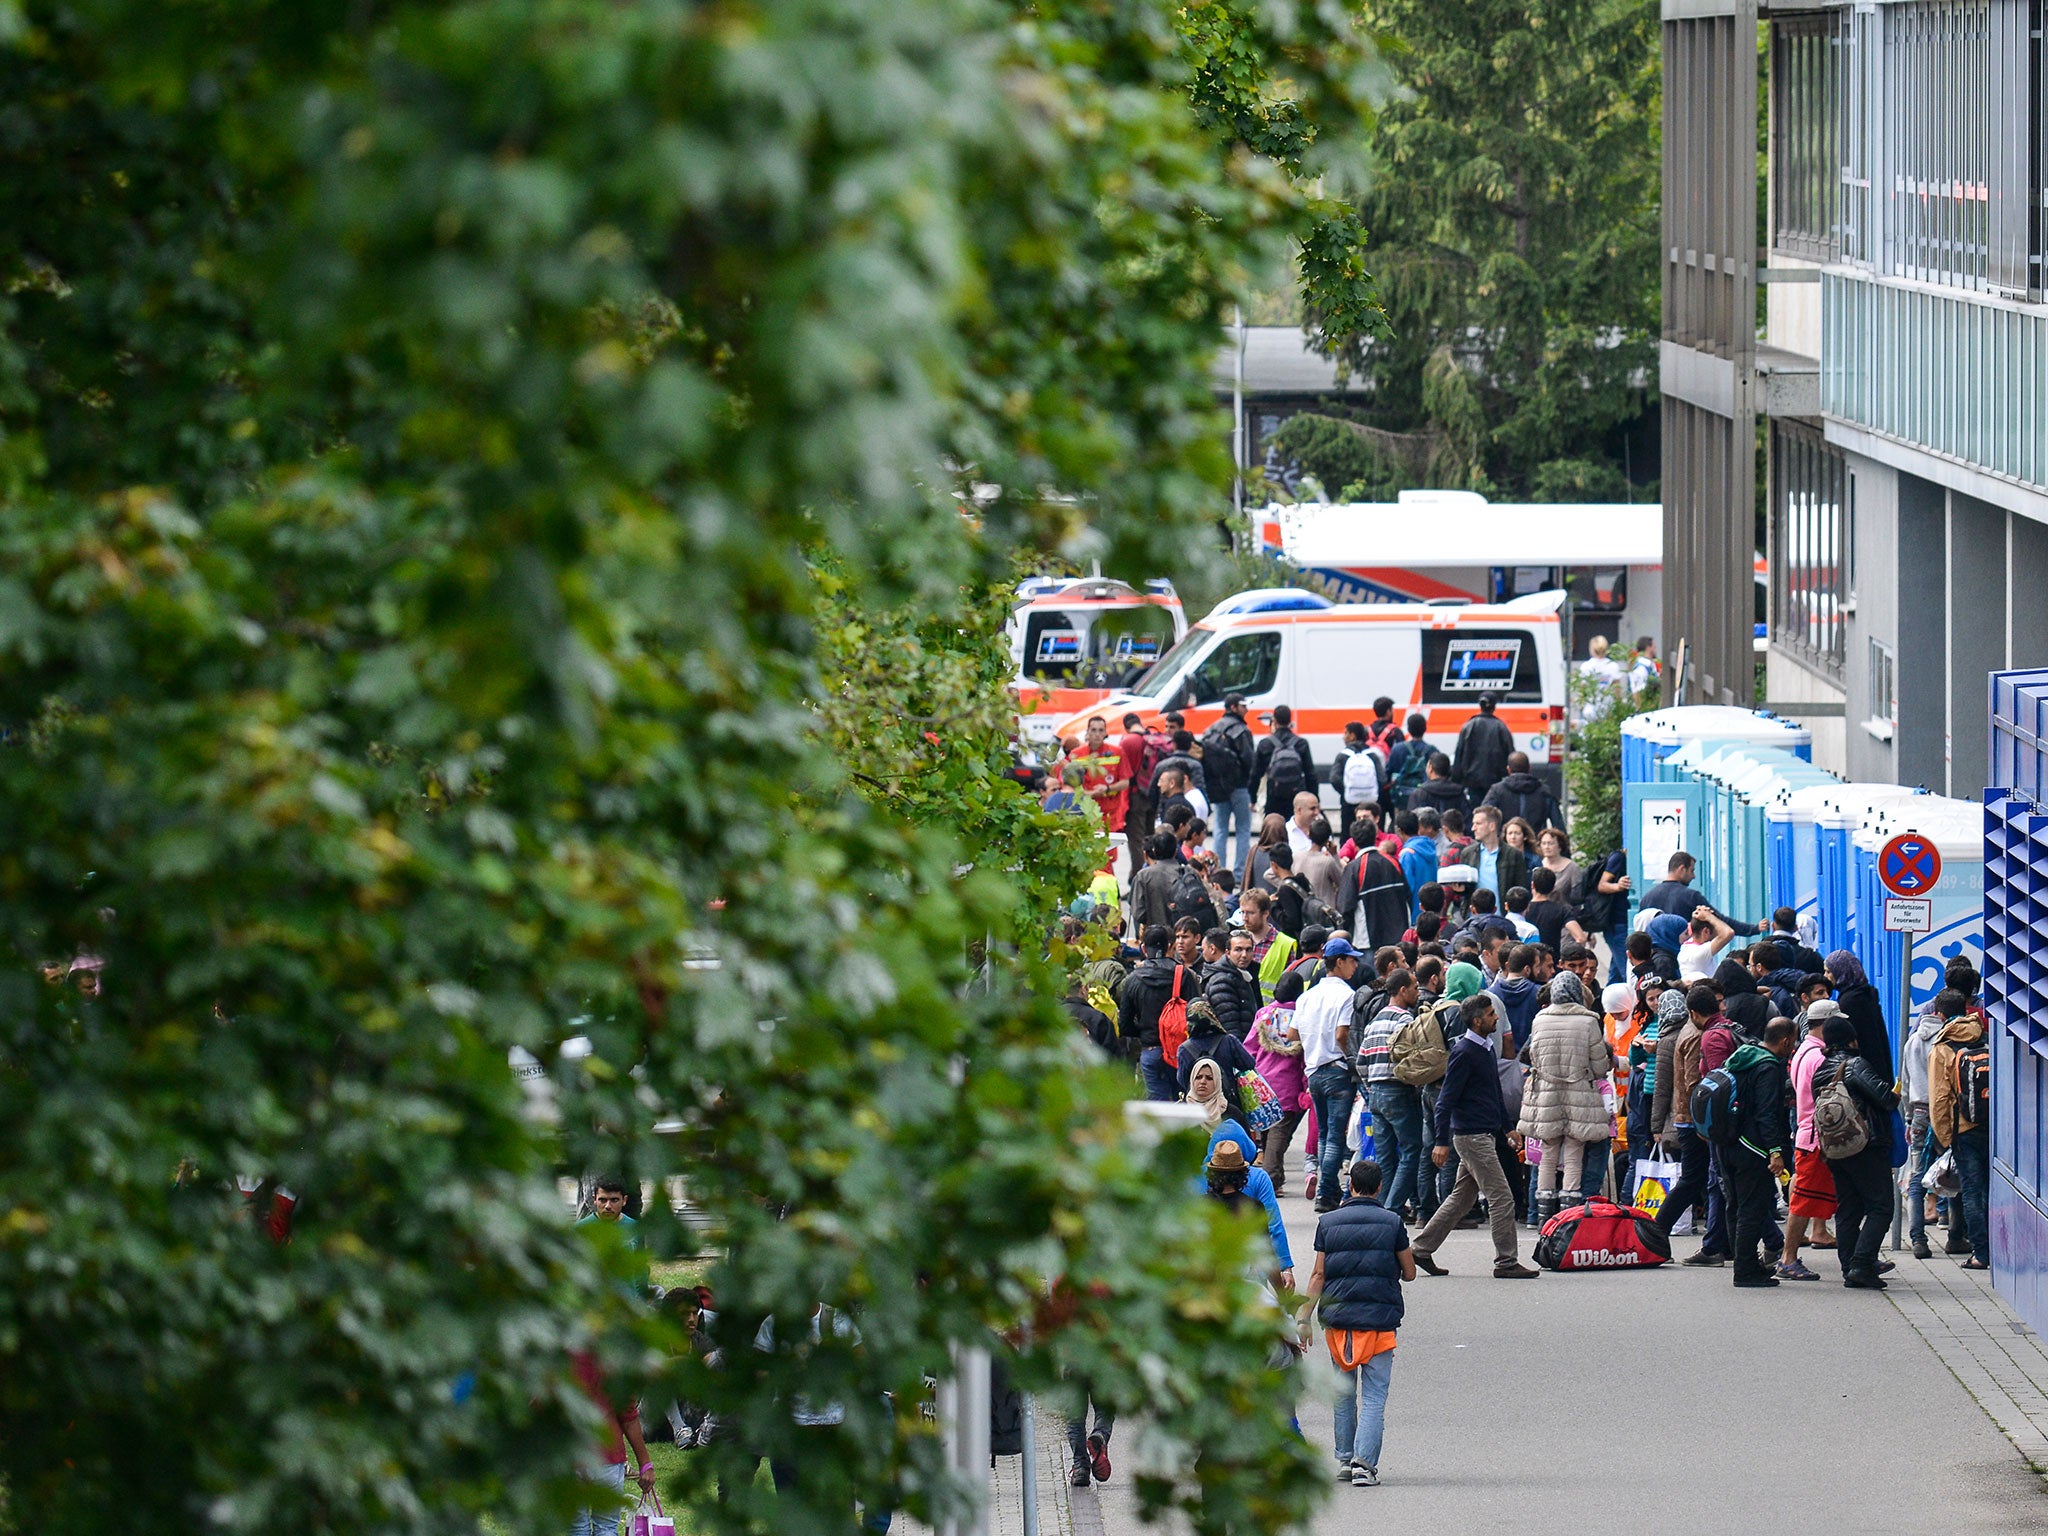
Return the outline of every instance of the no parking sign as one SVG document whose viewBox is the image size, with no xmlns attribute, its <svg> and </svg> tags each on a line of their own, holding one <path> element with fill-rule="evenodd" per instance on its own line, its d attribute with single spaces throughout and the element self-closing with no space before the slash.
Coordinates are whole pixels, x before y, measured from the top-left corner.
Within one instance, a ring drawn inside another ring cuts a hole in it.
<svg viewBox="0 0 2048 1536">
<path fill-rule="evenodd" d="M 1880 881 L 1894 897 L 1921 897 L 1930 895 L 1938 883 L 1942 866 L 1941 856 L 1932 839 L 1912 831 L 1892 837 L 1879 852 L 1877 870 Z"/>
</svg>

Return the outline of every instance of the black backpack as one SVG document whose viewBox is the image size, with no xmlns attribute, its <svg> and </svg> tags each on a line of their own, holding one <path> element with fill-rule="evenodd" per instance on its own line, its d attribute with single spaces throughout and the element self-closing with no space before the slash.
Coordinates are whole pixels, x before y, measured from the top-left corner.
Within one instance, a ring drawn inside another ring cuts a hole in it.
<svg viewBox="0 0 2048 1536">
<path fill-rule="evenodd" d="M 1297 738 L 1291 737 L 1283 743 L 1275 739 L 1275 748 L 1269 764 L 1267 779 L 1267 802 L 1291 802 L 1294 795 L 1308 788 L 1307 776 L 1302 762 Z"/>
<path fill-rule="evenodd" d="M 1696 1132 L 1709 1142 L 1721 1146 L 1732 1145 L 1738 1138 L 1737 1080 L 1733 1072 L 1725 1065 L 1705 1073 L 1693 1090 L 1689 1105 L 1691 1122 Z"/>
<path fill-rule="evenodd" d="M 1409 796 L 1425 782 L 1427 763 L 1430 753 L 1421 742 L 1411 740 L 1398 770 L 1394 771 L 1392 778 L 1392 790 L 1396 806 L 1405 807 Z"/>
<path fill-rule="evenodd" d="M 1237 789 L 1244 787 L 1245 765 L 1225 728 L 1226 721 L 1219 721 L 1209 727 L 1200 739 L 1202 749 L 1202 762 L 1211 798 L 1226 798 Z"/>
<path fill-rule="evenodd" d="M 1184 917 L 1192 917 L 1202 923 L 1205 932 L 1216 924 L 1216 912 L 1201 878 L 1190 869 L 1184 867 L 1176 874 L 1169 891 L 1167 926 L 1171 927 Z"/>
<path fill-rule="evenodd" d="M 1966 1122 L 1976 1127 L 1988 1126 L 1990 1118 L 1989 1084 L 1990 1080 L 1990 1055 L 1987 1040 L 1980 1037 L 1978 1041 L 1956 1045 L 1953 1060 L 1954 1124 Z"/>
</svg>

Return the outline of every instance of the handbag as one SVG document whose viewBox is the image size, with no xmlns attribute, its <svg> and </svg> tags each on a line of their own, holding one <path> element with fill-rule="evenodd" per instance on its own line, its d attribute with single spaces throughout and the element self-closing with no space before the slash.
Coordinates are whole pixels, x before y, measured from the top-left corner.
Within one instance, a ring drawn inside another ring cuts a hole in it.
<svg viewBox="0 0 2048 1536">
<path fill-rule="evenodd" d="M 644 1496 L 632 1515 L 629 1529 L 632 1536 L 675 1536 L 675 1521 L 663 1512 L 657 1491 L 650 1489 Z M 647 1511 L 650 1500 L 653 1507 L 652 1515 Z"/>
<path fill-rule="evenodd" d="M 1254 1136 L 1262 1135 L 1280 1122 L 1283 1112 L 1276 1092 L 1257 1070 L 1240 1071 L 1238 1080 L 1240 1102 L 1248 1120 L 1248 1128 Z"/>
</svg>

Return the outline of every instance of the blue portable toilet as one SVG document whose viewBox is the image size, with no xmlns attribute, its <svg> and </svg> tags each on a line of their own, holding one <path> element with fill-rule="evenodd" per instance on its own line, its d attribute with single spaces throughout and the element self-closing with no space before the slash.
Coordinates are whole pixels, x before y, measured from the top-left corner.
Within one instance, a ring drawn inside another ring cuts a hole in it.
<svg viewBox="0 0 2048 1536">
<path fill-rule="evenodd" d="M 1857 894 L 1853 882 L 1852 836 L 1879 808 L 1923 796 L 1915 789 L 1893 785 L 1849 783 L 1822 800 L 1814 814 L 1816 850 L 1816 916 L 1822 953 L 1853 946 Z"/>
<path fill-rule="evenodd" d="M 1621 724 L 1622 780 L 1625 784 L 1651 782 L 1657 778 L 1656 763 L 1688 741 L 1709 740 L 1783 746 L 1804 758 L 1811 758 L 1811 731 L 1807 728 L 1765 713 L 1731 706 L 1674 706 L 1631 716 Z"/>
<path fill-rule="evenodd" d="M 1774 792 L 1764 810 L 1770 843 L 1768 898 L 1771 908 L 1791 907 L 1801 924 L 1812 921 L 1818 929 L 1820 882 L 1816 815 L 1845 795 L 1863 792 L 1894 793 L 1897 786 L 1847 783 L 1831 779 L 1788 785 Z"/>
<path fill-rule="evenodd" d="M 1770 807 L 1795 788 L 1826 788 L 1840 783 L 1832 774 L 1777 748 L 1756 749 L 1754 767 L 1730 781 L 1730 848 L 1733 910 L 1746 917 L 1765 917 L 1781 903 L 1774 899 L 1773 859 L 1779 850 L 1767 814 Z"/>
</svg>

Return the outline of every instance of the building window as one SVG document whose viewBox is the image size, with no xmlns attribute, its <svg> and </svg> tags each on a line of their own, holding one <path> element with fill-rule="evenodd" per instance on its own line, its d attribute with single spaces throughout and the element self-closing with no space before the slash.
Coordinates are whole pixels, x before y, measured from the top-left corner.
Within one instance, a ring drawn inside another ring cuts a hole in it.
<svg viewBox="0 0 2048 1536">
<path fill-rule="evenodd" d="M 1872 638 L 1869 642 L 1869 699 L 1870 715 L 1864 727 L 1872 735 L 1887 741 L 1893 739 L 1897 725 L 1896 662 L 1894 650 L 1882 641 Z"/>
<path fill-rule="evenodd" d="M 1842 124 L 1847 99 L 1842 78 L 1846 15 L 1824 12 L 1773 20 L 1771 33 L 1770 90 L 1772 247 L 1777 250 L 1826 262 L 1840 255 L 1843 181 Z"/>
<path fill-rule="evenodd" d="M 1847 468 L 1844 454 L 1811 429 L 1784 421 L 1772 422 L 1771 476 L 1773 508 L 1770 568 L 1772 599 L 1770 622 L 1771 641 L 1837 681 L 1843 676 L 1847 553 Z"/>
</svg>

